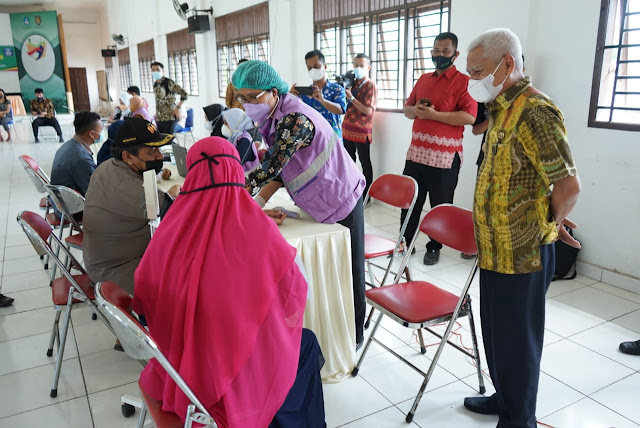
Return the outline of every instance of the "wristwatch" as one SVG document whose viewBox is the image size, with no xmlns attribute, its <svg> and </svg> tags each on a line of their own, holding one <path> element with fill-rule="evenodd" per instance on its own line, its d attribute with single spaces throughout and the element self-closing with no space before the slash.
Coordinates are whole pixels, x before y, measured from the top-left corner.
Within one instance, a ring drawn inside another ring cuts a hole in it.
<svg viewBox="0 0 640 428">
<path fill-rule="evenodd" d="M 353 100 L 355 100 L 355 96 L 353 96 L 349 99 L 349 103 L 350 101 L 352 104 Z"/>
</svg>

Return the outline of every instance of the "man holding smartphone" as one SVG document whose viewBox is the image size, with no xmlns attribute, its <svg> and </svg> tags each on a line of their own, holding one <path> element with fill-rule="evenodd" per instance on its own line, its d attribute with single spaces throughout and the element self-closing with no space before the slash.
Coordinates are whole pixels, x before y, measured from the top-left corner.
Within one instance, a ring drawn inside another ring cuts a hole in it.
<svg viewBox="0 0 640 428">
<path fill-rule="evenodd" d="M 413 177 L 417 181 L 419 188 L 416 204 L 404 234 L 407 243 L 411 241 L 418 227 L 427 194 L 432 208 L 443 203 L 452 203 L 462 160 L 462 141 L 464 126 L 473 124 L 477 113 L 477 104 L 467 91 L 469 77 L 459 72 L 453 64 L 460 54 L 457 50 L 458 40 L 456 35 L 447 31 L 436 37 L 432 51 L 432 58 L 435 68 L 435 72 L 422 74 L 404 105 L 404 115 L 413 120 L 412 139 L 408 150 L 403 174 Z M 428 243 L 423 261 L 425 265 L 435 265 L 438 261 L 442 244 L 432 239 Z M 408 210 L 402 210 L 400 225 L 404 222 Z"/>
<path fill-rule="evenodd" d="M 312 107 L 320 113 L 329 123 L 340 139 L 342 139 L 342 115 L 344 115 L 346 110 L 346 98 L 344 88 L 339 84 L 329 81 L 327 76 L 325 58 L 321 51 L 317 50 L 312 50 L 305 55 L 305 60 L 309 75 L 312 79 L 313 85 L 309 87 L 304 87 L 293 85 L 290 90 L 290 93 L 301 98 L 304 103 Z"/>
</svg>

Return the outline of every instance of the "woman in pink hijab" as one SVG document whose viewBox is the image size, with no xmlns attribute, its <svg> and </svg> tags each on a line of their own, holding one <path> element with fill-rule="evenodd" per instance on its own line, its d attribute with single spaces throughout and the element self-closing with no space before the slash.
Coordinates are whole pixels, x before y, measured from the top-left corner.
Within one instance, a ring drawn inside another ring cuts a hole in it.
<svg viewBox="0 0 640 428">
<path fill-rule="evenodd" d="M 244 189 L 244 174 L 236 149 L 222 137 L 211 137 L 198 141 L 187 154 L 188 174 L 180 195 L 175 201 L 155 233 L 135 274 L 134 311 L 145 316 L 151 334 L 167 357 L 221 427 L 324 427 L 324 408 L 319 371 L 323 360 L 315 336 L 308 329 L 303 332 L 302 323 L 307 295 L 307 284 L 294 259 L 296 250 L 285 241 L 273 220 L 266 216 Z M 164 410 L 177 413 L 184 419 L 188 400 L 157 362 L 152 359 L 141 375 L 142 387 L 154 398 L 162 401 Z"/>
</svg>

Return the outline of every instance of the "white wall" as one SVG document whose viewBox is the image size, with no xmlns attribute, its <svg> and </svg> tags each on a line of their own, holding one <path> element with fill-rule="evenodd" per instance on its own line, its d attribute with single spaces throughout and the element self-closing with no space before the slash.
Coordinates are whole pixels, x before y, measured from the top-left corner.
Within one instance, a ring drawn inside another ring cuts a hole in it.
<svg viewBox="0 0 640 428">
<path fill-rule="evenodd" d="M 472 39 L 485 30 L 496 27 L 508 27 L 518 34 L 523 44 L 527 74 L 532 75 L 535 86 L 548 93 L 564 112 L 572 149 L 583 184 L 583 193 L 572 217 L 580 224 L 579 236 L 585 247 L 579 256 L 586 270 L 596 275 L 595 265 L 624 274 L 629 277 L 605 275 L 604 279 L 627 288 L 632 288 L 623 278 L 640 278 L 640 265 L 636 262 L 640 253 L 640 228 L 636 221 L 640 216 L 640 153 L 637 133 L 588 128 L 587 120 L 600 1 L 592 0 L 454 0 L 451 15 L 451 30 L 459 36 L 461 54 L 456 64 L 459 70 L 466 69 L 466 48 Z M 289 83 L 308 81 L 308 77 L 304 63 L 304 54 L 313 48 L 313 0 L 269 0 L 272 63 Z M 130 46 L 153 37 L 156 41 L 156 57 L 166 60 L 166 33 L 187 27 L 162 0 L 135 2 L 127 0 L 107 0 L 109 31 L 129 36 Z M 402 171 L 411 135 L 411 121 L 399 113 L 377 112 L 375 117 L 372 156 L 375 175 Z M 191 97 L 187 103 L 196 110 L 196 127 L 199 136 L 203 136 L 200 107 L 213 102 L 224 102 L 218 96 L 217 67 L 215 33 L 212 19 L 212 31 L 196 37 L 200 78 L 201 97 Z M 475 162 L 481 139 L 472 135 L 468 127 L 464 139 L 464 160 L 454 203 L 468 207 L 472 204 L 476 170 Z M 198 4 L 202 8 L 212 6 L 216 17 L 257 4 L 260 0 L 201 0 Z M 139 83 L 137 62 L 134 66 L 134 82 Z M 131 49 L 133 61 L 136 49 Z"/>
<path fill-rule="evenodd" d="M 564 113 L 571 147 L 583 186 L 579 202 L 572 217 L 581 226 L 577 232 L 584 245 L 579 257 L 582 261 L 614 271 L 640 278 L 640 224 L 640 136 L 637 132 L 621 131 L 587 127 L 587 123 L 599 16 L 600 0 L 567 0 L 560 2 L 552 0 L 536 0 L 537 6 L 531 17 L 537 28 L 544 27 L 554 31 L 535 31 L 531 28 L 530 41 L 534 54 L 532 58 L 535 65 L 534 83 L 552 97 Z M 632 281 L 616 278 L 624 283 L 618 284 L 628 288 Z M 615 276 L 605 273 L 605 279 Z"/>
<path fill-rule="evenodd" d="M 87 83 L 91 110 L 96 109 L 100 103 L 99 99 L 97 78 L 96 71 L 105 69 L 104 60 L 101 55 L 101 49 L 107 48 L 102 42 L 102 29 L 100 21 L 100 14 L 95 11 L 84 10 L 63 10 L 59 12 L 62 16 L 66 47 L 68 68 L 86 68 Z"/>
</svg>

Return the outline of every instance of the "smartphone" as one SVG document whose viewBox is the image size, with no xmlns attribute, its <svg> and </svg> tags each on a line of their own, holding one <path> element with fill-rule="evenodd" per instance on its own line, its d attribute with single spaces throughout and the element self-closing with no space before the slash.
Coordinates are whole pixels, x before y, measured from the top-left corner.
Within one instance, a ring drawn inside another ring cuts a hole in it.
<svg viewBox="0 0 640 428">
<path fill-rule="evenodd" d="M 428 98 L 423 98 L 419 100 L 419 104 L 422 104 L 428 106 L 428 107 L 431 106 L 431 100 Z"/>
<path fill-rule="evenodd" d="M 295 86 L 296 91 L 298 91 L 299 95 L 308 96 L 312 96 L 314 91 L 312 87 L 308 86 Z"/>
<path fill-rule="evenodd" d="M 288 218 L 296 219 L 299 218 L 299 213 L 294 211 L 290 211 L 285 209 L 282 207 L 277 207 L 272 209 L 282 212 L 287 215 L 287 219 Z"/>
</svg>

